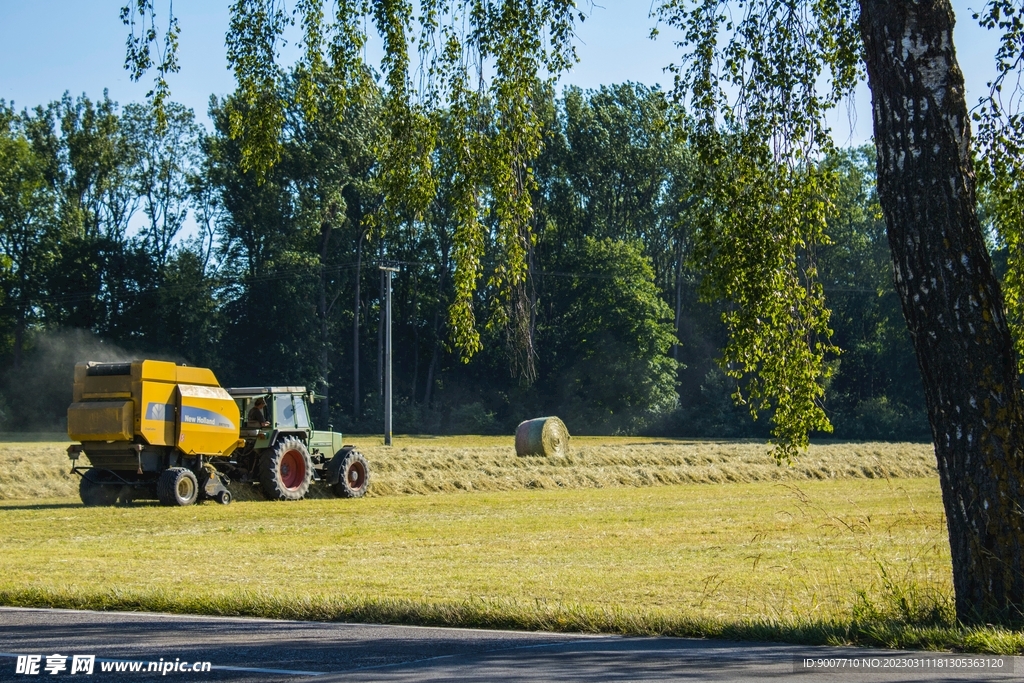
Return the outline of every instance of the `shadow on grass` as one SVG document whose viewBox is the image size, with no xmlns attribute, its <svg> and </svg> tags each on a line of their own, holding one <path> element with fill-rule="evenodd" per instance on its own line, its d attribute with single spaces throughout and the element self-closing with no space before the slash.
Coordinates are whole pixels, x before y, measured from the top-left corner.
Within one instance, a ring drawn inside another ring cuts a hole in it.
<svg viewBox="0 0 1024 683">
<path fill-rule="evenodd" d="M 26 510 L 52 510 L 74 508 L 80 508 L 85 507 L 80 503 L 47 503 L 31 504 L 21 503 L 14 505 L 7 504 L 3 501 L 0 501 L 0 511 L 17 510 L 25 511 Z"/>
<path fill-rule="evenodd" d="M 12 510 L 29 511 L 47 510 L 70 509 L 75 508 L 83 510 L 86 506 L 80 502 L 54 503 L 41 503 L 35 504 L 20 502 L 17 504 L 8 504 L 7 502 L 0 500 L 0 511 Z M 159 502 L 155 500 L 143 499 L 136 499 L 126 502 L 119 502 L 113 505 L 101 506 L 93 506 L 101 508 L 133 508 L 156 507 L 160 506 Z"/>
</svg>

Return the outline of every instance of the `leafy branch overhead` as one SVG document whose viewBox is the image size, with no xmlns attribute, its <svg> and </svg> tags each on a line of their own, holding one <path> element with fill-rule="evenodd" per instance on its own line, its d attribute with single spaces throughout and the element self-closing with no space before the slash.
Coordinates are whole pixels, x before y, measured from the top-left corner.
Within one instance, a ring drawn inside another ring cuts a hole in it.
<svg viewBox="0 0 1024 683">
<path fill-rule="evenodd" d="M 1024 43 L 1024 4 L 1007 0 L 990 0 L 974 17 L 984 27 L 1002 34 L 996 54 L 996 78 L 988 84 L 989 93 L 973 113 L 973 120 L 977 122 L 980 147 L 978 170 L 982 185 L 982 202 L 988 213 L 998 238 L 1007 248 L 1008 266 L 1003 286 L 1009 320 L 1013 328 L 1018 364 L 1024 370 L 1024 279 L 1021 266 L 1024 262 L 1024 184 L 1019 168 L 1024 155 L 1024 118 L 1021 114 L 1021 106 L 1024 102 L 1021 74 L 1024 58 L 1021 48 Z"/>
<path fill-rule="evenodd" d="M 123 6 L 120 13 L 121 21 L 131 30 L 126 42 L 125 69 L 129 71 L 133 80 L 138 81 L 151 67 L 156 69 L 154 88 L 147 95 L 153 102 L 157 124 L 161 129 L 166 123 L 164 105 L 170 93 L 167 78 L 169 74 L 178 72 L 180 68 L 177 57 L 180 28 L 177 20 L 172 11 L 168 11 L 166 28 L 161 31 L 158 27 L 158 15 L 153 0 L 135 0 L 134 3 Z"/>
<path fill-rule="evenodd" d="M 824 116 L 848 94 L 861 76 L 861 41 L 856 22 L 856 3 L 846 0 L 811 2 L 800 0 L 753 0 L 745 3 L 716 0 L 665 0 L 656 13 L 662 22 L 682 32 L 683 61 L 675 66 L 677 98 L 688 103 L 697 123 L 691 140 L 707 170 L 701 195 L 709 199 L 697 231 L 696 257 L 710 270 L 702 291 L 707 299 L 722 299 L 732 306 L 723 316 L 731 337 L 723 358 L 728 373 L 748 380 L 744 396 L 753 414 L 770 409 L 778 458 L 787 460 L 808 443 L 809 431 L 832 431 L 822 405 L 825 384 L 830 374 L 829 358 L 839 351 L 830 341 L 829 312 L 817 276 L 816 247 L 827 243 L 826 216 L 838 189 L 838 178 L 818 161 L 835 151 Z"/>
<path fill-rule="evenodd" d="M 243 168 L 263 179 L 278 161 L 286 103 L 281 96 L 284 73 L 278 51 L 288 27 L 300 26 L 302 55 L 294 69 L 298 82 L 293 94 L 310 120 L 325 110 L 341 111 L 340 104 L 369 101 L 381 88 L 383 112 L 373 141 L 383 202 L 370 221 L 378 238 L 402 223 L 421 219 L 437 193 L 433 156 L 442 133 L 461 158 L 455 212 L 460 220 L 454 275 L 456 295 L 449 312 L 453 340 L 467 361 L 481 346 L 473 299 L 483 275 L 481 260 L 489 207 L 492 212 L 500 248 L 487 284 L 499 294 L 488 324 L 506 331 L 517 371 L 529 381 L 535 374 L 524 302 L 528 252 L 532 242 L 530 193 L 535 185 L 530 168 L 541 146 L 541 121 L 531 102 L 541 82 L 562 72 L 577 60 L 572 42 L 574 21 L 584 19 L 571 0 L 426 0 L 415 5 L 409 0 L 297 0 L 290 14 L 279 0 L 238 0 L 232 4 L 227 41 L 229 63 L 237 78 L 240 106 L 233 111 L 229 129 L 241 146 Z M 151 55 L 162 40 L 156 28 L 158 9 L 152 0 L 140 0 L 122 9 L 122 18 L 132 27 L 126 65 L 136 80 L 155 64 L 157 75 L 154 103 L 159 108 L 166 94 L 166 73 L 176 70 L 177 22 L 168 10 L 168 32 L 156 62 Z M 364 60 L 368 26 L 372 26 L 383 42 L 384 58 L 376 67 Z M 382 87 L 373 79 L 379 66 Z M 482 193 L 489 187 L 491 208 Z"/>
</svg>

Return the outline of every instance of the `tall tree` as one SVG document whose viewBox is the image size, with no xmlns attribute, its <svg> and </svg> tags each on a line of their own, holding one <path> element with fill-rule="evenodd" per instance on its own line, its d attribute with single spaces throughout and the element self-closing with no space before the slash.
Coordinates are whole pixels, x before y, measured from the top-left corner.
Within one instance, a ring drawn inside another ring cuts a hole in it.
<svg viewBox="0 0 1024 683">
<path fill-rule="evenodd" d="M 331 359 L 337 352 L 334 341 L 339 335 L 332 322 L 336 305 L 342 295 L 348 292 L 348 266 L 354 255 L 356 278 L 356 302 L 358 298 L 363 245 L 369 228 L 365 214 L 377 204 L 374 177 L 378 165 L 372 153 L 372 146 L 379 124 L 377 98 L 369 98 L 356 101 L 324 101 L 314 118 L 300 106 L 290 106 L 285 113 L 287 146 L 290 151 L 289 173 L 297 195 L 298 220 L 317 230 L 316 247 L 318 261 L 317 315 L 320 325 L 319 376 L 318 387 L 323 395 L 320 418 L 324 425 L 328 423 L 331 397 Z M 359 314 L 356 308 L 353 312 L 354 340 L 353 351 L 354 393 L 358 404 L 358 344 Z M 338 87 L 330 74 L 323 74 L 320 88 Z M 293 89 L 298 79 L 294 77 L 286 84 Z"/>
<path fill-rule="evenodd" d="M 225 342 L 223 348 L 225 381 L 274 382 L 285 376 L 294 382 L 316 386 L 319 330 L 315 309 L 319 264 L 316 249 L 319 226 L 299 221 L 298 197 L 292 190 L 294 164 L 288 149 L 279 164 L 260 183 L 253 173 L 241 170 L 239 146 L 227 136 L 228 120 L 245 104 L 232 97 L 210 108 L 217 132 L 209 142 L 211 182 L 217 187 L 225 210 L 217 227 L 218 258 L 225 283 L 221 301 L 226 317 Z"/>
<path fill-rule="evenodd" d="M 14 367 L 20 365 L 28 328 L 38 314 L 37 293 L 44 289 L 42 279 L 54 254 L 58 233 L 55 208 L 54 179 L 55 161 L 51 144 L 45 144 L 53 138 L 38 131 L 46 128 L 44 111 L 39 107 L 33 115 L 27 112 L 19 115 L 0 100 L 0 255 L 0 282 L 3 288 L 4 304 L 12 319 L 13 333 L 12 346 Z"/>
<path fill-rule="evenodd" d="M 896 282 L 921 369 L 938 462 L 952 550 L 958 614 L 964 621 L 995 620 L 1002 622 L 1024 619 L 1024 521 L 1017 502 L 1024 493 L 1024 398 L 1001 293 L 979 223 L 964 86 L 953 48 L 953 12 L 946 1 L 903 6 L 864 0 L 860 22 L 873 101 L 880 195 L 886 216 Z M 903 37 L 896 49 L 891 35 Z"/>
<path fill-rule="evenodd" d="M 158 117 L 154 108 L 147 104 L 132 104 L 125 107 L 124 124 L 126 133 L 136 146 L 139 155 L 132 168 L 135 193 L 141 200 L 146 223 L 140 232 L 142 242 L 152 255 L 158 267 L 162 267 L 170 256 L 175 239 L 184 224 L 191 206 L 189 178 L 198 171 L 201 133 L 191 110 L 177 103 L 167 102 L 162 109 L 162 115 Z"/>
<path fill-rule="evenodd" d="M 892 266 L 884 219 L 876 190 L 874 146 L 865 146 L 857 149 L 839 150 L 824 162 L 837 169 L 839 177 L 838 191 L 828 214 L 829 243 L 818 250 L 819 273 L 830 310 L 835 344 L 842 349 L 837 370 L 828 387 L 826 397 L 828 411 L 838 437 L 874 440 L 918 439 L 929 434 L 920 375 L 897 295 L 892 285 Z"/>
<path fill-rule="evenodd" d="M 138 196 L 129 178 L 140 156 L 136 143 L 127 132 L 117 111 L 117 103 L 110 100 L 105 91 L 103 99 L 94 103 L 85 95 L 72 99 L 68 93 L 47 109 L 57 118 L 60 140 L 57 154 L 63 178 L 60 204 L 62 227 L 83 238 L 106 236 L 123 241 L 128 229 L 128 225 L 138 206 Z"/>
<path fill-rule="evenodd" d="M 132 177 L 140 155 L 138 141 L 127 132 L 116 103 L 106 97 L 94 103 L 85 94 L 74 99 L 66 95 L 46 108 L 46 124 L 37 128 L 35 139 L 47 139 L 55 164 L 53 179 L 61 236 L 47 279 L 45 313 L 47 323 L 90 330 L 108 335 L 116 325 L 117 310 L 124 307 L 128 297 L 123 283 L 124 272 L 113 264 L 120 262 L 119 255 L 129 242 L 128 226 L 140 203 Z"/>
<path fill-rule="evenodd" d="M 547 302 L 539 327 L 545 393 L 552 399 L 549 408 L 571 415 L 577 430 L 595 433 L 634 433 L 676 406 L 676 362 L 666 354 L 675 339 L 667 322 L 671 317 L 670 309 L 659 296 L 650 262 L 643 256 L 639 243 L 585 237 L 550 263 L 553 272 L 545 276 Z"/>
<path fill-rule="evenodd" d="M 560 101 L 550 103 L 544 149 L 535 166 L 538 187 L 533 200 L 540 248 L 549 257 L 560 258 L 559 250 L 578 248 L 584 236 L 636 241 L 642 244 L 655 269 L 655 279 L 667 301 L 674 304 L 676 334 L 680 330 L 688 271 L 687 262 L 695 197 L 691 189 L 696 172 L 691 147 L 685 141 L 685 122 L 671 106 L 668 97 L 658 89 L 626 82 L 586 92 L 574 87 L 567 88 Z M 547 241 L 544 234 L 547 226 L 557 227 L 558 235 Z M 678 360 L 678 345 L 673 345 L 673 355 Z"/>
</svg>

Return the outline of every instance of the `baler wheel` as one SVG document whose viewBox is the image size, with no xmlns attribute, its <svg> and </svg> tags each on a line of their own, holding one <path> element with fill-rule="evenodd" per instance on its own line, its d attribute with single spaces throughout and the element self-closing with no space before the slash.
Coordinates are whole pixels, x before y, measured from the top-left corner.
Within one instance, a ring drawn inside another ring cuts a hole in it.
<svg viewBox="0 0 1024 683">
<path fill-rule="evenodd" d="M 305 444 L 296 437 L 286 437 L 279 442 L 275 448 L 264 453 L 260 461 L 260 479 L 264 494 L 271 500 L 299 500 L 305 497 L 312 480 L 312 462 Z"/>
<path fill-rule="evenodd" d="M 179 467 L 166 469 L 160 476 L 157 483 L 157 493 L 160 503 L 166 506 L 186 506 L 195 503 L 198 497 L 199 488 L 197 478 L 191 470 Z"/>
<path fill-rule="evenodd" d="M 95 480 L 91 470 L 84 474 L 81 478 L 79 490 L 81 500 L 85 506 L 109 506 L 115 504 L 121 488 L 121 485 L 112 485 L 103 483 Z"/>
<path fill-rule="evenodd" d="M 335 457 L 342 458 L 338 471 L 339 475 L 338 481 L 332 485 L 331 489 L 335 496 L 347 498 L 358 498 L 365 495 L 369 481 L 369 468 L 364 456 L 354 449 L 348 449 L 339 452 Z"/>
</svg>

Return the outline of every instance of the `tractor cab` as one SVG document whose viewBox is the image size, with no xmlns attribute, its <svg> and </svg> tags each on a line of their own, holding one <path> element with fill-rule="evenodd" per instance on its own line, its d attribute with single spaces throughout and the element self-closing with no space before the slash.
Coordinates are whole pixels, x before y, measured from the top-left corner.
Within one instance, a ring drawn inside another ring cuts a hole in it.
<svg viewBox="0 0 1024 683">
<path fill-rule="evenodd" d="M 282 434 L 293 434 L 308 443 L 312 428 L 307 405 L 314 400 L 314 395 L 301 386 L 268 386 L 258 387 L 228 388 L 228 392 L 234 399 L 239 408 L 241 429 L 240 436 L 257 449 L 271 446 Z M 260 398 L 265 402 L 262 413 L 267 426 L 256 423 L 250 419 Z"/>
</svg>

